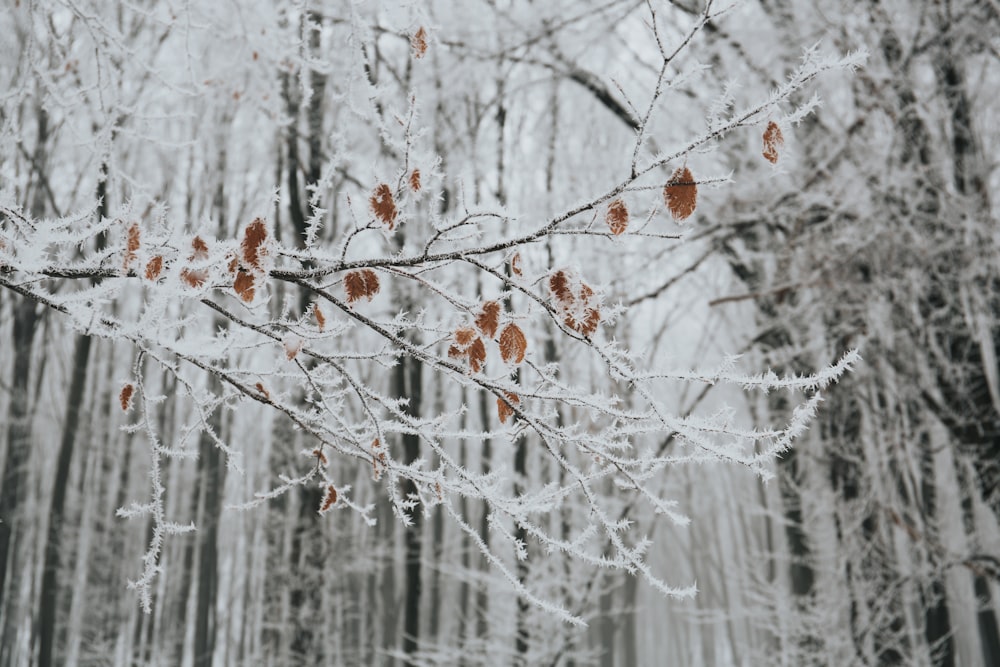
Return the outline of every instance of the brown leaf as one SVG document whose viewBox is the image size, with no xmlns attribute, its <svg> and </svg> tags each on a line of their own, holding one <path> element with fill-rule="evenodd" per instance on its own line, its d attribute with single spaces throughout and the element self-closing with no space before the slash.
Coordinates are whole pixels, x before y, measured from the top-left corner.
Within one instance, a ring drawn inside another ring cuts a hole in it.
<svg viewBox="0 0 1000 667">
<path fill-rule="evenodd" d="M 426 53 L 428 45 L 427 44 L 427 34 L 425 28 L 421 26 L 411 38 L 411 45 L 413 52 L 413 56 L 416 60 L 422 58 Z"/>
<path fill-rule="evenodd" d="M 244 233 L 244 237 L 241 243 L 242 261 L 245 267 L 261 270 L 263 269 L 263 258 L 266 254 L 267 227 L 262 219 L 258 218 L 251 223 L 247 227 Z"/>
<path fill-rule="evenodd" d="M 140 229 L 138 223 L 133 222 L 129 227 L 127 231 L 127 242 L 123 268 L 127 270 L 136 257 L 136 253 L 140 246 Z"/>
<path fill-rule="evenodd" d="M 629 220 L 629 212 L 626 205 L 622 199 L 616 199 L 609 204 L 606 216 L 606 221 L 611 231 L 615 235 L 619 235 L 625 232 L 627 228 Z"/>
<path fill-rule="evenodd" d="M 241 268 L 238 271 L 233 284 L 234 289 L 243 301 L 248 303 L 252 301 L 255 293 L 254 280 L 254 276 Z"/>
<path fill-rule="evenodd" d="M 494 338 L 499 325 L 500 305 L 495 301 L 488 301 L 483 304 L 479 313 L 474 320 L 478 329 L 490 339 Z"/>
<path fill-rule="evenodd" d="M 261 382 L 257 382 L 255 385 L 256 390 L 263 395 L 265 399 L 270 400 L 270 395 L 269 393 Z"/>
<path fill-rule="evenodd" d="M 318 304 L 314 303 L 313 306 L 313 314 L 315 318 L 320 332 L 323 332 L 325 328 L 325 324 L 326 320 L 324 315 Z"/>
<path fill-rule="evenodd" d="M 410 189 L 415 193 L 421 191 L 421 174 L 419 169 L 415 168 L 410 174 L 408 181 Z"/>
<path fill-rule="evenodd" d="M 283 346 L 286 354 L 286 358 L 290 361 L 294 359 L 301 350 L 304 343 L 303 339 L 296 335 L 289 333 L 283 339 Z"/>
<path fill-rule="evenodd" d="M 486 348 L 481 338 L 476 337 L 475 341 L 470 345 L 467 351 L 470 367 L 473 373 L 478 373 L 481 369 L 485 362 L 487 354 Z"/>
<path fill-rule="evenodd" d="M 513 255 L 510 261 L 511 273 L 517 276 L 522 276 L 521 257 L 519 252 Z"/>
<path fill-rule="evenodd" d="M 455 331 L 454 336 L 457 345 L 461 348 L 467 348 L 477 337 L 474 329 L 470 327 L 461 327 Z"/>
<path fill-rule="evenodd" d="M 191 287 L 195 288 L 200 287 L 206 282 L 208 275 L 207 270 L 194 270 L 187 268 L 182 270 L 180 275 L 181 279 Z"/>
<path fill-rule="evenodd" d="M 574 301 L 574 297 L 570 288 L 569 278 L 564 270 L 559 270 L 552 274 L 549 279 L 549 287 L 550 291 L 558 301 L 565 305 L 569 305 Z"/>
<path fill-rule="evenodd" d="M 317 458 L 318 462 L 324 466 L 328 466 L 329 462 L 325 454 L 321 448 L 317 448 L 312 451 L 313 456 Z"/>
<path fill-rule="evenodd" d="M 126 383 L 122 388 L 119 395 L 119 402 L 122 410 L 126 412 L 131 408 L 133 395 L 134 395 L 134 386 L 130 383 Z"/>
<path fill-rule="evenodd" d="M 319 511 L 320 513 L 324 513 L 330 509 L 337 501 L 337 490 L 333 484 L 329 484 L 327 487 L 326 492 Z"/>
<path fill-rule="evenodd" d="M 502 331 L 499 338 L 499 343 L 501 355 L 505 363 L 517 365 L 521 363 L 524 359 L 527 345 L 527 341 L 523 332 L 517 325 L 512 323 L 507 325 Z"/>
<path fill-rule="evenodd" d="M 387 225 L 390 230 L 394 228 L 398 213 L 393 197 L 392 191 L 389 185 L 381 183 L 375 189 L 369 200 L 370 205 L 377 219 Z"/>
<path fill-rule="evenodd" d="M 514 393 L 505 391 L 504 394 L 507 399 L 506 403 L 502 398 L 497 398 L 497 404 L 498 416 L 501 423 L 506 423 L 507 418 L 513 415 L 514 411 L 511 405 L 516 405 L 520 403 L 519 397 Z"/>
<path fill-rule="evenodd" d="M 345 289 L 348 303 L 352 303 L 366 297 L 370 302 L 378 292 L 380 288 L 379 278 L 373 270 L 369 269 L 356 270 L 346 274 L 344 280 Z"/>
<path fill-rule="evenodd" d="M 697 186 L 690 170 L 686 166 L 676 169 L 664 187 L 664 200 L 674 219 L 679 221 L 687 218 L 695 211 L 697 196 Z"/>
<path fill-rule="evenodd" d="M 600 313 L 597 308 L 588 308 L 585 313 L 585 319 L 577 330 L 588 337 L 596 331 L 601 319 Z"/>
<path fill-rule="evenodd" d="M 770 121 L 763 135 L 763 157 L 773 164 L 777 163 L 779 155 L 778 150 L 784 143 L 784 138 L 781 130 L 775 121 Z"/>
<path fill-rule="evenodd" d="M 163 256 L 157 255 L 152 258 L 147 264 L 145 270 L 145 278 L 150 281 L 155 281 L 159 276 L 162 271 L 163 265 Z"/>
<path fill-rule="evenodd" d="M 208 259 L 209 252 L 207 244 L 200 236 L 195 236 L 192 241 L 192 246 L 193 252 L 189 259 L 191 261 Z"/>
</svg>

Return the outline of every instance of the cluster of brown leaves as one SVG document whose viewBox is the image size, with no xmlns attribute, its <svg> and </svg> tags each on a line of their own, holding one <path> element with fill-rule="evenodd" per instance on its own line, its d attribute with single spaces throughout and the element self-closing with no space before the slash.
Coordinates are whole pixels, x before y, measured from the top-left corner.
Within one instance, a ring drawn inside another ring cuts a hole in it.
<svg viewBox="0 0 1000 667">
<path fill-rule="evenodd" d="M 376 187 L 369 199 L 370 206 L 376 218 L 393 230 L 398 216 L 398 211 L 394 200 L 392 191 L 389 185 L 384 183 L 379 183 Z"/>
<path fill-rule="evenodd" d="M 319 510 L 321 514 L 326 512 L 336 504 L 338 496 L 336 488 L 333 484 L 328 484 L 324 497 Z"/>
<path fill-rule="evenodd" d="M 466 359 L 472 372 L 477 374 L 482 368 L 486 359 L 487 351 L 483 340 L 472 327 L 461 327 L 455 331 L 452 344 L 448 350 L 449 357 L 460 359 Z"/>
<path fill-rule="evenodd" d="M 233 286 L 234 290 L 244 302 L 251 302 L 255 295 L 257 279 L 264 277 L 264 259 L 268 253 L 267 244 L 268 234 L 266 225 L 262 219 L 257 218 L 245 229 L 243 238 L 240 245 L 240 257 L 232 257 L 229 264 L 229 272 L 234 275 Z"/>
<path fill-rule="evenodd" d="M 187 267 L 182 270 L 180 275 L 182 280 L 191 287 L 195 288 L 200 287 L 205 283 L 208 277 L 208 273 L 207 269 L 194 269 Z M 209 255 L 209 251 L 207 243 L 199 236 L 195 236 L 192 240 L 192 253 L 188 258 L 188 262 L 200 262 L 206 260 Z"/>
<path fill-rule="evenodd" d="M 590 336 L 596 331 L 601 319 L 599 299 L 592 288 L 567 270 L 561 268 L 549 276 L 549 289 L 556 303 L 557 309 L 567 327 L 585 336 Z"/>
<path fill-rule="evenodd" d="M 625 232 L 628 226 L 629 218 L 629 212 L 627 207 L 623 200 L 619 198 L 610 203 L 606 215 L 606 222 L 614 235 L 620 235 Z"/>
<path fill-rule="evenodd" d="M 352 303 L 366 297 L 370 302 L 380 290 L 380 284 L 378 276 L 372 269 L 363 269 L 362 270 L 352 271 L 347 273 L 344 278 L 344 285 L 348 303 Z"/>
<path fill-rule="evenodd" d="M 680 221 L 689 217 L 695 211 L 697 199 L 697 185 L 689 168 L 685 166 L 675 170 L 664 187 L 664 200 L 667 207 L 674 219 Z"/>
<path fill-rule="evenodd" d="M 385 452 L 381 445 L 380 440 L 376 438 L 372 444 L 372 453 L 373 475 L 374 480 L 377 481 L 381 478 L 382 471 L 387 465 L 387 457 Z"/>
<path fill-rule="evenodd" d="M 136 258 L 136 254 L 140 247 L 140 229 L 138 223 L 134 222 L 129 226 L 127 231 L 126 252 L 124 258 L 123 269 L 127 271 L 132 263 Z"/>
<path fill-rule="evenodd" d="M 426 53 L 428 47 L 427 40 L 427 33 L 424 27 L 421 26 L 411 38 L 411 47 L 413 51 L 413 58 L 418 59 L 423 58 Z"/>
<path fill-rule="evenodd" d="M 504 394 L 507 400 L 505 401 L 499 397 L 497 400 L 497 404 L 498 416 L 501 423 L 506 423 L 507 419 L 514 414 L 513 405 L 517 405 L 520 403 L 520 399 L 518 395 L 512 392 L 506 392 L 505 390 Z"/>
<path fill-rule="evenodd" d="M 119 402 L 122 410 L 126 412 L 131 408 L 135 387 L 130 383 L 126 383 L 122 388 L 119 395 Z"/>
<path fill-rule="evenodd" d="M 779 156 L 778 150 L 784 143 L 784 139 L 782 131 L 775 121 L 770 121 L 767 126 L 763 135 L 763 157 L 773 164 L 777 163 Z"/>
</svg>

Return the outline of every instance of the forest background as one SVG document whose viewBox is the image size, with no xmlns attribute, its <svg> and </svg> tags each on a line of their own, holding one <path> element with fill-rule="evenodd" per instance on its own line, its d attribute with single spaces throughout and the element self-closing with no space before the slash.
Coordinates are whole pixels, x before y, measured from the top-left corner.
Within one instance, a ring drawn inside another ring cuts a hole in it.
<svg viewBox="0 0 1000 667">
<path fill-rule="evenodd" d="M 995 196 L 1000 184 L 1000 5 L 994 0 L 825 1 L 587 1 L 231 2 L 9 0 L 0 17 L 0 665 L 501 665 L 1000 665 L 997 598 L 1000 593 L 1000 269 Z"/>
</svg>

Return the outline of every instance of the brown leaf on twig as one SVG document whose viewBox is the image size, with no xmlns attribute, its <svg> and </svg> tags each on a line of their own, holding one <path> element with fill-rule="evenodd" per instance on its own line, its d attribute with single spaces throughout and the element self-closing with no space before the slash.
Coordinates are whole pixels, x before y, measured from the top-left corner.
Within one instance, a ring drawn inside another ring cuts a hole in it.
<svg viewBox="0 0 1000 667">
<path fill-rule="evenodd" d="M 421 173 L 419 169 L 415 168 L 412 171 L 409 176 L 408 183 L 411 190 L 415 193 L 420 191 L 422 186 L 421 181 Z"/>
<path fill-rule="evenodd" d="M 425 28 L 421 26 L 411 38 L 411 45 L 413 52 L 413 56 L 416 60 L 422 58 L 426 53 L 428 47 L 427 42 L 427 34 Z"/>
<path fill-rule="evenodd" d="M 481 338 L 477 337 L 468 348 L 468 356 L 470 367 L 473 373 L 478 373 L 485 363 L 487 352 L 485 345 Z"/>
<path fill-rule="evenodd" d="M 775 121 L 770 121 L 763 135 L 763 157 L 773 164 L 777 163 L 779 156 L 778 150 L 784 143 L 784 139 L 782 131 Z"/>
<path fill-rule="evenodd" d="M 136 258 L 136 253 L 140 246 L 140 229 L 138 223 L 134 222 L 129 227 L 127 231 L 127 240 L 123 268 L 127 271 L 130 265 Z"/>
<path fill-rule="evenodd" d="M 258 218 L 251 223 L 247 227 L 244 233 L 244 237 L 241 243 L 242 261 L 246 267 L 255 269 L 259 271 L 263 269 L 263 258 L 266 254 L 266 248 L 264 245 L 267 239 L 267 229 L 266 225 L 262 219 Z"/>
<path fill-rule="evenodd" d="M 519 252 L 514 254 L 511 258 L 510 263 L 511 273 L 517 276 L 522 276 L 521 256 Z"/>
<path fill-rule="evenodd" d="M 527 344 L 526 338 L 522 330 L 515 324 L 508 324 L 502 331 L 499 338 L 499 345 L 502 358 L 505 363 L 515 365 L 519 364 L 524 360 Z"/>
<path fill-rule="evenodd" d="M 664 202 L 675 220 L 681 221 L 689 217 L 695 211 L 697 199 L 697 185 L 689 168 L 685 166 L 674 171 L 664 188 Z"/>
<path fill-rule="evenodd" d="M 126 412 L 131 408 L 133 395 L 134 395 L 134 386 L 130 383 L 126 383 L 122 388 L 119 395 L 119 402 L 122 410 Z"/>
<path fill-rule="evenodd" d="M 147 264 L 145 270 L 145 278 L 150 281 L 155 281 L 159 276 L 162 271 L 163 265 L 163 257 L 159 255 L 152 257 Z"/>
<path fill-rule="evenodd" d="M 270 400 L 270 395 L 269 393 L 261 382 L 257 382 L 255 385 L 256 390 L 263 395 L 265 399 Z"/>
<path fill-rule="evenodd" d="M 303 339 L 296 335 L 290 333 L 285 335 L 282 341 L 286 356 L 289 361 L 294 360 L 303 347 L 304 343 Z"/>
<path fill-rule="evenodd" d="M 475 323 L 478 329 L 490 339 L 495 337 L 499 322 L 499 317 L 501 309 L 499 304 L 495 301 L 488 301 L 483 304 L 479 313 L 475 319 Z"/>
<path fill-rule="evenodd" d="M 193 252 L 189 259 L 191 261 L 208 259 L 209 250 L 206 242 L 199 236 L 195 236 L 192 240 L 192 246 Z"/>
<path fill-rule="evenodd" d="M 346 274 L 344 280 L 345 289 L 348 303 L 352 303 L 366 297 L 370 302 L 379 291 L 380 287 L 379 279 L 376 273 L 370 269 L 361 269 L 363 270 L 353 271 Z"/>
<path fill-rule="evenodd" d="M 324 315 L 318 304 L 314 303 L 313 306 L 313 314 L 315 318 L 320 332 L 324 332 L 326 320 Z"/>
<path fill-rule="evenodd" d="M 243 301 L 247 303 L 252 301 L 255 293 L 254 278 L 253 274 L 241 268 L 238 271 L 233 284 L 234 289 Z"/>
<path fill-rule="evenodd" d="M 627 228 L 629 220 L 629 212 L 627 207 L 622 199 L 616 199 L 609 204 L 606 216 L 606 221 L 611 231 L 615 235 L 619 235 L 625 232 Z"/>
<path fill-rule="evenodd" d="M 507 418 L 513 415 L 514 411 L 511 406 L 519 404 L 520 400 L 517 394 L 505 391 L 504 394 L 507 399 L 506 403 L 503 399 L 497 398 L 497 404 L 498 416 L 501 423 L 506 423 Z"/>
<path fill-rule="evenodd" d="M 206 281 L 209 273 L 205 270 L 194 270 L 186 268 L 181 271 L 180 278 L 191 287 L 196 288 L 201 287 Z"/>
<path fill-rule="evenodd" d="M 336 488 L 332 483 L 327 486 L 326 492 L 319 511 L 320 513 L 324 513 L 330 509 L 337 501 L 338 496 Z"/>
<path fill-rule="evenodd" d="M 387 225 L 390 230 L 394 229 L 398 213 L 391 189 L 389 185 L 381 183 L 375 189 L 369 200 L 370 205 L 375 216 L 378 220 Z"/>
<path fill-rule="evenodd" d="M 565 305 L 571 304 L 574 299 L 572 292 L 570 288 L 569 278 L 565 271 L 559 270 L 552 274 L 549 279 L 549 288 L 556 300 Z"/>
</svg>

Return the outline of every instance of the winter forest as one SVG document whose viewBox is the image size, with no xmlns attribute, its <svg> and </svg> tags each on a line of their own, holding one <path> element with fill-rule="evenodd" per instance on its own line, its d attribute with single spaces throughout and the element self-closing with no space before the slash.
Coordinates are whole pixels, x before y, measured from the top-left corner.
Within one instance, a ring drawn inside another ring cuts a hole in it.
<svg viewBox="0 0 1000 667">
<path fill-rule="evenodd" d="M 4 0 L 0 9 L 0 667 L 393 665 L 629 666 L 1000 665 L 1000 202 L 1000 1 L 984 0 Z"/>
</svg>

